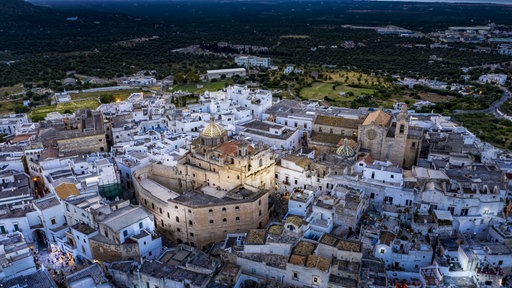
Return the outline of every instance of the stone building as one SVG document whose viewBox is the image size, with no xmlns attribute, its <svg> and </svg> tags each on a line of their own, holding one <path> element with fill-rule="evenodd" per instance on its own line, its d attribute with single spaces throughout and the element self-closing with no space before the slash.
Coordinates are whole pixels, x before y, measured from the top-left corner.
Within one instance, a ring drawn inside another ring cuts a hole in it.
<svg viewBox="0 0 512 288">
<path fill-rule="evenodd" d="M 201 247 L 211 242 L 222 240 L 228 232 L 246 231 L 251 228 L 264 227 L 268 220 L 268 189 L 274 188 L 274 159 L 268 147 L 260 144 L 253 145 L 244 141 L 230 140 L 226 131 L 212 120 L 201 133 L 199 138 L 192 143 L 190 152 L 183 156 L 175 167 L 153 164 L 143 167 L 134 173 L 134 185 L 138 201 L 154 215 L 157 229 L 170 241 Z"/>
<path fill-rule="evenodd" d="M 156 258 L 160 255 L 162 244 L 161 238 L 158 234 L 154 233 L 154 224 L 153 217 L 141 207 L 131 205 L 115 210 L 104 219 L 98 222 L 98 233 L 92 237 L 88 239 L 93 258 L 100 261 L 110 263 L 121 260 L 133 260 L 140 262 L 146 259 L 152 259 Z M 81 233 L 84 235 L 89 235 L 92 233 Z"/>
<path fill-rule="evenodd" d="M 356 119 L 331 116 L 318 115 L 313 124 L 313 130 L 310 138 L 308 142 L 310 148 L 317 150 L 319 154 L 324 153 L 338 153 L 339 147 L 345 145 L 345 143 L 350 143 L 351 148 L 356 148 L 357 144 L 354 140 L 357 140 L 358 128 L 364 121 L 360 118 L 356 118 Z M 351 143 L 355 143 L 355 145 Z"/>
<path fill-rule="evenodd" d="M 108 150 L 105 132 L 103 116 L 101 112 L 97 112 L 86 109 L 82 109 L 76 111 L 73 117 L 66 117 L 55 120 L 41 121 L 41 128 L 39 132 L 38 139 L 43 145 L 46 150 L 51 150 L 56 152 L 54 156 L 64 155 L 65 156 L 78 155 L 95 152 L 103 152 Z"/>
<path fill-rule="evenodd" d="M 401 110 L 398 114 L 395 119 L 389 114 L 380 109 L 369 114 L 361 125 L 359 125 L 358 140 L 361 149 L 368 150 L 373 158 L 378 160 L 391 162 L 395 165 L 402 167 L 411 168 L 416 162 L 420 152 L 423 135 L 423 129 L 409 125 L 409 116 L 407 112 L 407 106 L 403 105 Z"/>
</svg>

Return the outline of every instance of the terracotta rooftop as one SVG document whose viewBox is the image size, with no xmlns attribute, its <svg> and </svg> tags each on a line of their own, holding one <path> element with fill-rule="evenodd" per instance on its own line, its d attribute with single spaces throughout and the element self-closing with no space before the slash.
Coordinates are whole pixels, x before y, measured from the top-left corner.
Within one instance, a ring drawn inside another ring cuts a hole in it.
<svg viewBox="0 0 512 288">
<path fill-rule="evenodd" d="M 229 142 L 225 142 L 216 147 L 215 150 L 222 153 L 224 155 L 236 155 L 238 151 L 238 141 L 231 141 Z M 249 145 L 247 151 L 248 149 L 248 153 L 250 153 L 254 151 L 254 149 L 253 147 Z"/>
<path fill-rule="evenodd" d="M 293 249 L 293 253 L 291 254 L 298 255 L 307 256 L 312 254 L 314 252 L 315 248 L 315 244 L 308 242 L 304 241 L 300 241 Z"/>
<path fill-rule="evenodd" d="M 55 188 L 56 193 L 59 197 L 61 199 L 65 199 L 71 196 L 76 196 L 80 195 L 80 193 L 75 184 L 69 183 L 62 183 L 56 187 Z"/>
<path fill-rule="evenodd" d="M 332 235 L 327 234 L 323 234 L 325 235 L 320 239 L 320 243 L 330 246 L 335 247 L 339 250 L 358 252 L 361 252 L 361 242 L 351 241 L 339 238 Z"/>
<path fill-rule="evenodd" d="M 363 125 L 369 125 L 373 123 L 380 126 L 387 127 L 389 124 L 391 120 L 391 115 L 387 114 L 387 113 L 380 109 L 378 110 L 373 112 L 369 114 L 366 118 L 363 123 Z"/>
<path fill-rule="evenodd" d="M 370 165 L 374 163 L 375 161 L 369 154 L 364 156 L 363 156 L 358 160 L 361 160 L 368 165 Z"/>
<path fill-rule="evenodd" d="M 283 159 L 294 163 L 298 166 L 305 168 L 311 163 L 311 159 L 304 157 L 294 155 L 290 155 L 283 158 Z"/>
<path fill-rule="evenodd" d="M 293 224 L 298 227 L 301 227 L 303 222 L 303 219 L 297 216 L 288 216 L 285 223 L 287 224 L 289 223 Z"/>
<path fill-rule="evenodd" d="M 285 228 L 281 225 L 273 225 L 269 227 L 268 232 L 268 233 L 272 234 L 281 235 L 283 233 L 284 229 Z"/>
<path fill-rule="evenodd" d="M 336 246 L 339 250 L 350 251 L 357 252 L 361 252 L 361 246 L 362 246 L 361 242 L 350 241 L 342 239 L 341 238 Z"/>
<path fill-rule="evenodd" d="M 310 268 L 314 268 L 318 269 L 322 271 L 328 271 L 330 267 L 331 263 L 331 260 L 325 257 L 316 255 L 309 255 L 307 259 L 306 267 Z"/>
<path fill-rule="evenodd" d="M 289 262 L 290 263 L 296 265 L 305 265 L 307 260 L 306 256 L 296 255 L 291 255 Z"/>
<path fill-rule="evenodd" d="M 391 242 L 395 239 L 396 235 L 394 233 L 387 231 L 381 231 L 379 239 L 380 244 L 385 244 L 389 246 L 390 246 Z"/>
<path fill-rule="evenodd" d="M 338 240 L 338 239 L 330 235 L 326 234 L 324 234 L 324 236 L 320 239 L 320 243 L 325 244 L 331 246 L 335 246 L 335 244 Z"/>
<path fill-rule="evenodd" d="M 330 116 L 318 115 L 316 119 L 315 120 L 314 124 L 321 125 L 331 126 L 336 127 L 340 127 L 352 129 L 358 129 L 358 125 L 362 123 L 362 120 L 358 119 L 352 119 L 333 116 Z"/>
<path fill-rule="evenodd" d="M 325 133 L 321 133 L 314 131 L 312 131 L 310 139 L 314 142 L 324 143 L 328 144 L 337 145 L 341 139 L 345 136 L 342 135 Z"/>
<path fill-rule="evenodd" d="M 20 134 L 18 135 L 17 135 L 9 142 L 13 143 L 17 143 L 29 140 L 35 134 Z"/>
<path fill-rule="evenodd" d="M 247 244 L 265 244 L 266 236 L 266 230 L 264 229 L 250 229 L 245 240 L 246 245 Z"/>
</svg>

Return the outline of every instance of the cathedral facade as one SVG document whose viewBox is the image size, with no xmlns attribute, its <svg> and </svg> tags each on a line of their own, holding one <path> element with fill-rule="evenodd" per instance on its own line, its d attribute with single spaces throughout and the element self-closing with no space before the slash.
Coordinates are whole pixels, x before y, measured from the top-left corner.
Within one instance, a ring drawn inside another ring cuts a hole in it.
<svg viewBox="0 0 512 288">
<path fill-rule="evenodd" d="M 397 114 L 395 118 L 391 115 L 380 109 L 369 114 L 361 125 L 359 125 L 358 134 L 358 141 L 361 151 L 365 151 L 369 152 L 372 158 L 382 161 L 389 161 L 398 167 L 410 168 L 416 163 L 421 147 L 421 143 L 423 135 L 423 129 L 409 125 L 409 116 L 407 112 L 407 106 L 403 105 L 401 111 Z"/>
</svg>

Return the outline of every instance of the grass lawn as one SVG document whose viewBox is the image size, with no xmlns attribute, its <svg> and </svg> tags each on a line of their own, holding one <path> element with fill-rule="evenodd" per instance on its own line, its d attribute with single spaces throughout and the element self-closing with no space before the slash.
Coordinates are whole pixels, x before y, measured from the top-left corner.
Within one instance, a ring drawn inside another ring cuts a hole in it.
<svg viewBox="0 0 512 288">
<path fill-rule="evenodd" d="M 333 87 L 334 83 L 324 83 L 316 82 L 310 87 L 303 88 L 300 93 L 304 99 L 313 100 L 324 100 L 324 97 L 327 96 L 332 99 L 336 101 L 351 101 L 361 94 L 372 95 L 376 90 L 365 88 L 356 88 L 350 87 L 346 85 L 337 85 L 333 91 Z M 354 96 L 344 95 L 345 96 L 340 95 L 340 92 L 350 92 L 354 93 Z"/>
<path fill-rule="evenodd" d="M 201 94 L 205 92 L 206 91 L 216 91 L 220 90 L 224 88 L 226 84 L 231 86 L 234 82 L 230 79 L 226 79 L 228 80 L 223 80 L 212 82 L 199 83 L 181 84 L 176 85 L 172 87 L 172 91 L 176 92 L 177 91 L 187 91 L 191 93 L 197 94 Z"/>
<path fill-rule="evenodd" d="M 128 90 L 121 90 L 111 91 L 93 92 L 71 93 L 70 94 L 72 100 L 75 100 L 91 98 L 98 98 L 102 95 L 113 95 L 115 99 L 119 99 L 124 100 L 128 98 L 132 93 L 140 92 L 144 91 L 141 89 L 132 89 Z"/>
<path fill-rule="evenodd" d="M 384 78 L 380 77 L 376 77 L 362 73 L 353 71 L 339 71 L 341 72 L 326 73 L 329 77 L 330 81 L 337 82 L 344 84 L 352 84 L 368 86 L 373 87 L 390 87 L 392 83 L 387 82 Z"/>
<path fill-rule="evenodd" d="M 92 109 L 96 109 L 100 104 L 99 100 L 93 99 L 84 100 L 71 102 L 70 102 L 49 106 L 43 106 L 37 107 L 28 114 L 34 122 L 38 121 L 43 120 L 46 115 L 51 112 L 57 112 L 61 113 L 68 112 L 73 113 L 77 109 L 87 108 Z"/>
<path fill-rule="evenodd" d="M 0 87 L 0 96 L 2 96 L 2 97 L 6 95 L 19 93 L 23 91 L 23 84 L 19 84 L 11 86 Z"/>
</svg>

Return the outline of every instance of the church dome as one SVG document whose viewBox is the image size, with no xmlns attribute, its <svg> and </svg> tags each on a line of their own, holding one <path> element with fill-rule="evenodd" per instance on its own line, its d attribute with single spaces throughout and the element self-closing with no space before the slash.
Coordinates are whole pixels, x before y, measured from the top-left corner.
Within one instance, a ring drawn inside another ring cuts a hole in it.
<svg viewBox="0 0 512 288">
<path fill-rule="evenodd" d="M 227 134 L 226 130 L 220 125 L 214 122 L 213 117 L 210 122 L 203 130 L 200 135 L 203 137 L 211 138 L 224 136 L 225 135 Z"/>
<path fill-rule="evenodd" d="M 346 138 L 345 138 L 341 140 L 339 144 L 341 144 L 336 151 L 337 154 L 344 157 L 352 157 L 356 154 L 357 144 L 354 140 L 350 140 Z"/>
</svg>

